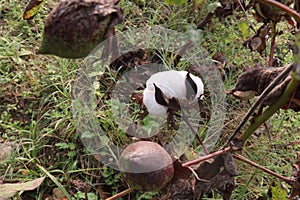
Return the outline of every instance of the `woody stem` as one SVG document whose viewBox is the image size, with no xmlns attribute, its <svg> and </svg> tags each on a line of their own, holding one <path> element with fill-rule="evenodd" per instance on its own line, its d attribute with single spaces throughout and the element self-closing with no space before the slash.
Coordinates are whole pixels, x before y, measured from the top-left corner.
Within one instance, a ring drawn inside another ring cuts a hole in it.
<svg viewBox="0 0 300 200">
<path fill-rule="evenodd" d="M 232 155 L 234 158 L 244 162 L 253 166 L 256 168 L 260 169 L 261 170 L 278 178 L 284 181 L 289 184 L 291 184 L 295 181 L 293 179 L 286 177 L 276 173 L 273 171 L 264 167 L 259 165 L 256 163 L 241 156 L 236 154 L 232 154 Z"/>
</svg>

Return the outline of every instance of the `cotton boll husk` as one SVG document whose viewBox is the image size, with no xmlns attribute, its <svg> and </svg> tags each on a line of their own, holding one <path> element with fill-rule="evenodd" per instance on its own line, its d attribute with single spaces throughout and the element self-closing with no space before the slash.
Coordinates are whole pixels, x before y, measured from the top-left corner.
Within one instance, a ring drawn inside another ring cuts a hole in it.
<svg viewBox="0 0 300 200">
<path fill-rule="evenodd" d="M 139 191 L 158 191 L 166 186 L 172 179 L 174 175 L 174 167 L 173 163 L 172 158 L 165 149 L 156 143 L 148 141 L 140 141 L 129 145 L 125 148 L 120 157 L 119 162 L 121 171 L 125 181 L 132 187 Z"/>
</svg>

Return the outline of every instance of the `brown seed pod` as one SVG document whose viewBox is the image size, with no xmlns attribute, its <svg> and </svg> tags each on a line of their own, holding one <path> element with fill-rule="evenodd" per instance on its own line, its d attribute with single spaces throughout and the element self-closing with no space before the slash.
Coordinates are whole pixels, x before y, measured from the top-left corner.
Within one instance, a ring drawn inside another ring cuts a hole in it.
<svg viewBox="0 0 300 200">
<path fill-rule="evenodd" d="M 172 178 L 174 173 L 174 168 L 171 156 L 167 153 L 165 149 L 156 143 L 148 141 L 140 141 L 132 144 L 125 148 L 121 155 L 120 162 L 120 168 L 125 179 L 127 183 L 137 190 L 142 191 L 157 191 L 164 187 Z"/>
<path fill-rule="evenodd" d="M 248 99 L 253 97 L 254 93 L 259 96 L 275 78 L 288 66 L 283 67 L 261 67 L 248 69 L 239 76 L 235 87 L 227 93 L 232 94 L 237 97 L 243 99 Z M 263 106 L 268 106 L 274 103 L 280 96 L 284 91 L 288 84 L 292 79 L 289 75 L 283 79 L 265 98 L 262 103 Z M 300 111 L 300 87 L 298 87 L 293 93 L 292 95 L 282 109 L 292 109 L 297 112 Z"/>
<path fill-rule="evenodd" d="M 122 10 L 113 4 L 103 0 L 65 0 L 57 5 L 51 12 L 47 19 L 44 30 L 42 43 L 40 48 L 39 53 L 44 54 L 51 54 L 66 58 L 82 58 L 86 56 L 99 44 L 114 32 L 114 26 L 122 21 L 123 17 L 123 13 Z"/>
</svg>

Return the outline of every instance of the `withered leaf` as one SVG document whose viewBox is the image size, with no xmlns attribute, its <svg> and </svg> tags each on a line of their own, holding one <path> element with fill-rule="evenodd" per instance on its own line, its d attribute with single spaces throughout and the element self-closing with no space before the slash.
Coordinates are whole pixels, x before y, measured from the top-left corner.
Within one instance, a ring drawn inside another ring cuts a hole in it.
<svg viewBox="0 0 300 200">
<path fill-rule="evenodd" d="M 87 183 L 79 179 L 77 179 L 69 181 L 71 182 L 71 184 L 75 186 L 77 190 L 81 191 L 88 192 L 91 190 L 91 186 Z"/>
<path fill-rule="evenodd" d="M 233 92 L 233 95 L 243 100 L 247 100 L 253 98 L 255 95 L 255 91 L 250 90 L 248 91 L 244 91 L 246 92 L 241 91 L 237 91 Z"/>
<path fill-rule="evenodd" d="M 45 4 L 46 0 L 30 0 L 30 1 L 26 7 L 24 13 L 23 12 L 23 17 L 25 20 L 29 20 L 33 18 L 37 13 L 40 7 Z"/>
<path fill-rule="evenodd" d="M 12 183 L 2 184 L 0 182 L 0 193 L 1 195 L 0 200 L 4 200 L 14 196 L 18 191 L 22 191 L 33 190 L 40 186 L 44 180 L 45 178 L 46 177 L 42 177 L 40 178 L 34 179 L 34 180 L 22 183 L 18 183 L 10 184 Z"/>
<path fill-rule="evenodd" d="M 263 67 L 251 68 L 245 71 L 239 76 L 235 87 L 228 93 L 230 93 L 237 97 L 243 97 L 245 92 L 254 91 L 256 95 L 260 95 L 268 86 L 287 66 L 282 67 Z M 288 84 L 291 80 L 291 76 L 287 76 L 284 80 L 279 83 L 267 96 L 262 103 L 263 106 L 268 106 L 274 103 L 280 96 L 284 91 Z M 297 89 L 287 102 L 282 108 L 285 109 L 292 109 L 295 111 L 300 111 L 299 98 L 300 100 L 300 86 Z"/>
<path fill-rule="evenodd" d="M 218 2 L 222 5 L 216 7 L 212 10 L 214 11 L 209 13 L 204 18 L 197 26 L 198 29 L 203 29 L 206 24 L 210 23 L 212 18 L 214 15 L 220 19 L 221 20 L 225 19 L 226 17 L 230 15 L 236 10 L 237 10 L 241 9 L 241 5 L 245 6 L 244 0 L 233 0 L 229 1 L 225 0 L 224 1 L 220 1 Z"/>
<path fill-rule="evenodd" d="M 194 170 L 197 172 L 198 176 L 203 178 L 207 180 L 208 181 L 197 181 L 195 187 L 195 191 L 200 192 L 198 191 L 204 192 L 206 193 L 212 191 L 210 190 L 215 190 L 219 192 L 223 197 L 225 200 L 230 199 L 232 192 L 235 188 L 235 178 L 234 178 L 237 174 L 237 172 L 235 162 L 231 154 L 229 153 L 225 153 L 213 159 L 214 160 L 210 163 L 206 162 L 201 163 L 198 169 L 199 170 Z"/>
<path fill-rule="evenodd" d="M 285 14 L 285 13 L 274 7 L 273 6 L 263 2 L 261 2 L 257 0 L 253 0 L 251 1 L 255 3 L 254 4 L 253 8 L 255 9 L 256 13 L 255 12 L 257 21 L 262 22 L 267 22 L 271 21 L 275 22 L 275 23 L 280 21 L 281 19 Z M 289 6 L 289 5 L 294 2 L 290 0 L 280 0 L 279 2 L 285 5 Z"/>
<path fill-rule="evenodd" d="M 270 28 L 269 24 L 263 24 L 252 37 L 248 38 L 243 44 L 244 46 L 248 46 L 250 49 L 250 50 L 259 52 L 261 54 L 265 51 L 266 47 L 266 43 L 267 41 L 266 37 L 269 32 L 270 32 Z"/>
<path fill-rule="evenodd" d="M 196 165 L 194 165 L 187 169 L 183 169 L 180 162 L 175 162 L 175 174 L 172 182 L 167 189 L 169 196 L 175 199 L 192 199 L 196 197 L 202 196 L 203 193 L 208 193 L 214 190 L 218 192 L 222 195 L 225 200 L 230 199 L 232 192 L 235 188 L 235 178 L 234 178 L 237 174 L 236 166 L 233 158 L 230 153 L 225 153 L 227 154 L 220 155 L 212 159 L 208 160 Z"/>
<path fill-rule="evenodd" d="M 178 160 L 177 159 L 174 163 L 174 175 L 169 185 L 161 190 L 162 195 L 167 195 L 169 199 L 170 198 L 179 199 L 193 199 L 194 195 L 195 195 L 194 191 L 194 187 L 196 182 L 196 179 L 192 172 L 190 168 L 184 167 L 182 167 L 182 161 Z M 183 160 L 187 158 L 184 156 L 182 156 Z"/>
</svg>

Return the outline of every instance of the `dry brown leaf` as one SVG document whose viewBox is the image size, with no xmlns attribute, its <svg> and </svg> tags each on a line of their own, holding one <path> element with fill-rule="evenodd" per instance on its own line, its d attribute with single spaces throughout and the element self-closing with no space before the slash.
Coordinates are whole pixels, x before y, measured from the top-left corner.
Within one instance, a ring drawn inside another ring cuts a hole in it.
<svg viewBox="0 0 300 200">
<path fill-rule="evenodd" d="M 286 66 L 282 67 L 261 67 L 251 68 L 243 72 L 238 78 L 235 88 L 228 92 L 238 97 L 243 96 L 244 92 L 255 91 L 256 95 L 260 95 L 267 87 L 286 67 Z M 291 79 L 291 76 L 287 76 L 284 80 L 277 85 L 267 96 L 262 103 L 263 106 L 268 106 L 274 103 L 280 96 L 284 91 Z M 292 109 L 295 111 L 300 111 L 300 105 L 298 104 L 300 97 L 300 88 L 298 87 L 291 98 L 287 102 L 283 109 Z"/>
</svg>

